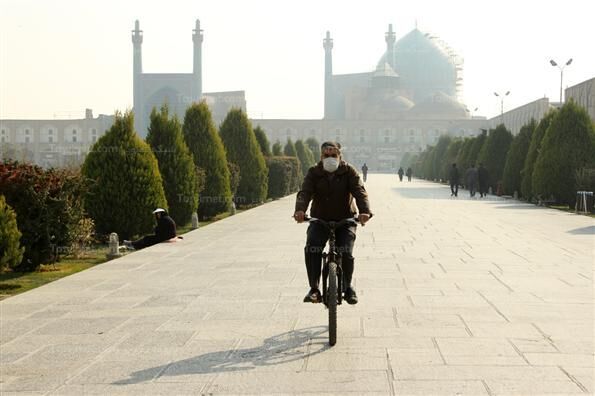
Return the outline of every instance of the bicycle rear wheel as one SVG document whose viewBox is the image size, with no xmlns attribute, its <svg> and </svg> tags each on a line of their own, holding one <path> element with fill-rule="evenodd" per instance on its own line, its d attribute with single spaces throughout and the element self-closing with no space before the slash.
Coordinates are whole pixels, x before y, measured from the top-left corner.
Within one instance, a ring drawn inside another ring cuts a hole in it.
<svg viewBox="0 0 595 396">
<path fill-rule="evenodd" d="M 333 262 L 329 262 L 329 266 L 328 279 L 327 304 L 329 319 L 329 344 L 332 346 L 336 344 L 337 328 L 337 312 L 338 290 L 337 264 Z"/>
</svg>

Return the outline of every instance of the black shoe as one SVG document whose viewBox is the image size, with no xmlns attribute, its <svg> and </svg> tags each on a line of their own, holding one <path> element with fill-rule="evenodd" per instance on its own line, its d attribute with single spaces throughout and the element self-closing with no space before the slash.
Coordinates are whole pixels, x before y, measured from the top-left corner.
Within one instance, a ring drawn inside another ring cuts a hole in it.
<svg viewBox="0 0 595 396">
<path fill-rule="evenodd" d="M 315 288 L 311 288 L 309 292 L 306 295 L 303 300 L 303 302 L 308 303 L 320 303 L 322 300 L 321 294 L 319 290 Z"/>
<path fill-rule="evenodd" d="M 347 302 L 348 304 L 352 305 L 357 304 L 358 300 L 356 293 L 356 291 L 352 288 L 354 287 L 350 287 L 346 289 L 344 293 L 344 298 Z"/>
</svg>

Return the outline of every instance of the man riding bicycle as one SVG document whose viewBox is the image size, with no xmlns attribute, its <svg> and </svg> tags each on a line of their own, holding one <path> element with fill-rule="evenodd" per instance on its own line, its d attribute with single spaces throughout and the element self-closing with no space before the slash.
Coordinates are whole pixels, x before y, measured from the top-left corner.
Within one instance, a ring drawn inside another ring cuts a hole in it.
<svg viewBox="0 0 595 396">
<path fill-rule="evenodd" d="M 357 213 L 354 203 L 354 197 L 359 213 L 358 220 L 363 226 L 372 215 L 369 205 L 368 196 L 357 171 L 354 167 L 341 159 L 340 144 L 333 142 L 324 142 L 321 147 L 321 161 L 316 165 L 310 168 L 297 195 L 294 218 L 299 223 L 303 222 L 308 205 L 312 200 L 311 216 L 327 221 L 337 221 L 347 218 L 353 218 Z M 305 248 L 305 260 L 310 287 L 308 294 L 304 297 L 304 302 L 318 303 L 322 301 L 319 283 L 321 274 L 322 254 L 329 237 L 329 231 L 323 225 L 316 223 L 310 223 L 307 232 L 307 240 Z M 344 297 L 349 304 L 354 304 L 358 302 L 356 292 L 351 284 L 354 267 L 354 260 L 352 253 L 356 235 L 356 225 L 354 224 L 336 230 L 336 246 L 342 258 Z"/>
</svg>

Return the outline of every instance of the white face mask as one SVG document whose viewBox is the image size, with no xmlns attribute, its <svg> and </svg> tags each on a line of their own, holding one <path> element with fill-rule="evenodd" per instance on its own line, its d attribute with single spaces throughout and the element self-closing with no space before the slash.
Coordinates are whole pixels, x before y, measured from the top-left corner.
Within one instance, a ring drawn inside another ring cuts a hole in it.
<svg viewBox="0 0 595 396">
<path fill-rule="evenodd" d="M 334 172 L 338 169 L 339 163 L 339 159 L 333 157 L 323 158 L 323 167 L 325 171 L 330 172 Z"/>
</svg>

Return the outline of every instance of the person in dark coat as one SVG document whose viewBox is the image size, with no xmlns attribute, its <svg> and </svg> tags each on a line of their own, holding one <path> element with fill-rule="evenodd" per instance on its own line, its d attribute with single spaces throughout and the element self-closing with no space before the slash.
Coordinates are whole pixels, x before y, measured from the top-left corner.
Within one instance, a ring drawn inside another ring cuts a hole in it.
<svg viewBox="0 0 595 396">
<path fill-rule="evenodd" d="M 399 179 L 402 183 L 404 171 L 402 167 L 400 167 L 397 173 L 398 173 Z"/>
<path fill-rule="evenodd" d="M 139 250 L 176 237 L 177 236 L 176 225 L 173 219 L 168 214 L 166 210 L 158 207 L 153 213 L 155 216 L 157 223 L 156 227 L 154 229 L 154 235 L 149 235 L 135 241 L 124 241 L 124 245 L 128 248 Z"/>
<path fill-rule="evenodd" d="M 486 168 L 484 168 L 482 163 L 479 164 L 478 173 L 478 180 L 480 196 L 481 197 L 487 196 L 488 189 L 489 183 L 489 176 L 488 172 Z"/>
<path fill-rule="evenodd" d="M 457 197 L 458 195 L 459 173 L 456 163 L 453 163 L 451 168 L 449 172 L 449 179 L 451 192 L 451 196 L 453 196 Z"/>
<path fill-rule="evenodd" d="M 305 220 L 305 212 L 312 201 L 310 212 L 312 217 L 328 221 L 338 221 L 348 218 L 353 218 L 359 210 L 358 220 L 363 226 L 372 215 L 369 204 L 368 195 L 356 169 L 341 159 L 340 145 L 335 142 L 324 142 L 321 148 L 321 161 L 309 169 L 297 197 L 295 207 L 294 218 L 299 224 Z M 315 303 L 323 302 L 319 288 L 322 260 L 322 253 L 329 237 L 329 232 L 322 224 L 311 222 L 307 231 L 307 240 L 305 248 L 305 261 L 310 289 L 303 301 Z M 342 253 L 342 260 L 344 295 L 346 301 L 350 304 L 356 304 L 358 300 L 355 290 L 351 284 L 354 267 L 353 249 L 357 225 L 353 224 L 336 230 L 336 246 L 338 251 Z"/>
<path fill-rule="evenodd" d="M 476 191 L 478 184 L 478 170 L 475 166 L 474 164 L 467 169 L 465 176 L 465 180 L 467 187 L 469 191 L 470 197 L 474 197 L 476 193 Z"/>
<path fill-rule="evenodd" d="M 362 167 L 363 181 L 365 182 L 367 181 L 368 167 L 365 162 Z"/>
<path fill-rule="evenodd" d="M 408 179 L 409 182 L 411 182 L 412 174 L 412 168 L 410 167 L 408 167 L 406 171 L 406 175 Z"/>
</svg>

